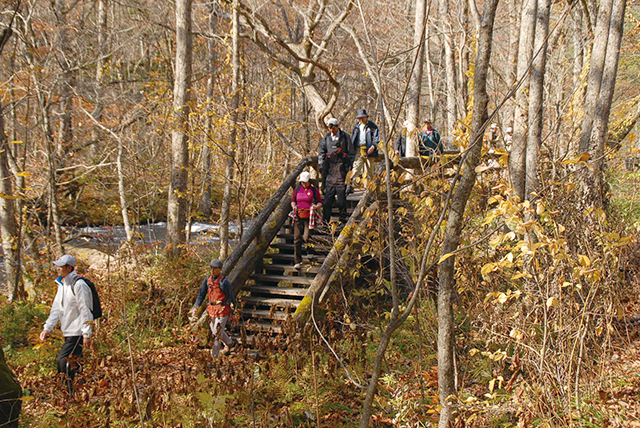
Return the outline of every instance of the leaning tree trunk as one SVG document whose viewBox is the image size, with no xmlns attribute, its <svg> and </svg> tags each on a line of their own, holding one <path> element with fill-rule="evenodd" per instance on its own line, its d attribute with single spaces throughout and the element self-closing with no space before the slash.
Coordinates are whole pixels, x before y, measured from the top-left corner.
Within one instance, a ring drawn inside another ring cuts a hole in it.
<svg viewBox="0 0 640 428">
<path fill-rule="evenodd" d="M 408 88 L 407 111 L 407 118 L 409 125 L 407 129 L 406 150 L 406 157 L 412 157 L 417 156 L 418 148 L 417 130 L 419 125 L 420 107 L 420 97 L 422 82 L 425 53 L 425 41 L 424 43 L 426 20 L 426 0 L 416 0 L 414 28 L 413 46 L 416 50 L 415 66 L 413 68 Z"/>
<path fill-rule="evenodd" d="M 239 110 L 240 100 L 240 58 L 238 1 L 234 0 L 233 8 L 232 41 L 232 93 L 233 95 L 231 105 L 231 129 L 225 169 L 225 182 L 220 223 L 220 259 L 224 260 L 228 257 L 229 243 L 229 229 L 230 211 L 232 196 L 232 184 L 234 176 L 234 165 L 236 152 Z"/>
<path fill-rule="evenodd" d="M 531 193 L 537 190 L 539 186 L 539 182 L 537 171 L 541 142 L 542 144 L 543 112 L 544 76 L 546 71 L 547 39 L 549 28 L 549 19 L 551 0 L 540 0 L 540 4 L 538 10 L 535 37 L 535 51 L 536 56 L 533 62 L 530 85 L 528 122 L 528 136 L 526 148 L 526 191 L 525 196 L 531 199 Z"/>
<path fill-rule="evenodd" d="M 192 45 L 191 22 L 191 14 L 192 4 L 191 0 L 177 0 L 176 5 L 176 54 L 173 111 L 172 152 L 171 177 L 168 199 L 167 242 L 174 246 L 185 242 L 186 236 L 185 232 L 186 222 L 187 193 L 188 181 L 188 150 L 189 104 L 191 80 Z"/>
<path fill-rule="evenodd" d="M 453 197 L 446 227 L 442 251 L 442 256 L 455 252 L 459 246 L 465 209 L 476 179 L 476 168 L 480 161 L 483 134 L 488 120 L 487 108 L 488 100 L 486 85 L 492 46 L 493 27 L 498 0 L 488 0 L 485 4 L 485 10 L 481 18 L 476 65 L 474 75 L 474 100 L 472 130 L 469 150 L 463 170 L 461 179 Z M 438 427 L 445 428 L 451 424 L 456 406 L 457 397 L 454 370 L 454 340 L 455 328 L 452 298 L 455 292 L 454 265 L 456 256 L 451 256 L 442 262 L 439 281 L 438 300 L 438 386 L 442 408 Z"/>
<path fill-rule="evenodd" d="M 615 0 L 612 10 L 607 49 L 602 81 L 597 102 L 589 150 L 591 157 L 592 172 L 585 169 L 584 173 L 594 181 L 585 190 L 585 201 L 597 207 L 603 207 L 605 203 L 604 162 L 606 140 L 608 132 L 608 123 L 615 86 L 624 22 L 624 15 L 626 7 L 626 0 Z"/>
<path fill-rule="evenodd" d="M 517 195 L 523 200 L 525 193 L 525 174 L 526 168 L 525 164 L 527 137 L 526 129 L 528 121 L 528 103 L 529 79 L 528 75 L 533 53 L 537 8 L 538 0 L 525 0 L 521 17 L 521 27 L 518 52 L 517 79 L 523 79 L 523 83 L 516 93 L 516 102 L 513 126 L 514 134 L 510 157 L 510 167 L 511 183 Z"/>
<path fill-rule="evenodd" d="M 66 0 L 55 0 L 52 4 L 57 21 L 58 29 L 58 47 L 60 55 L 58 56 L 57 61 L 61 69 L 59 105 L 58 113 L 59 119 L 58 134 L 56 148 L 56 154 L 61 162 L 65 159 L 64 152 L 69 149 L 73 135 L 72 130 L 72 81 L 73 77 L 68 59 L 71 55 L 68 49 L 69 45 L 66 28 L 67 24 L 66 16 L 67 10 Z"/>
<path fill-rule="evenodd" d="M 599 7 L 594 39 L 591 55 L 587 91 L 583 109 L 584 113 L 581 130 L 579 151 L 582 153 L 589 151 L 589 142 L 592 132 L 593 123 L 601 85 L 607 48 L 613 0 L 602 0 Z"/>
</svg>

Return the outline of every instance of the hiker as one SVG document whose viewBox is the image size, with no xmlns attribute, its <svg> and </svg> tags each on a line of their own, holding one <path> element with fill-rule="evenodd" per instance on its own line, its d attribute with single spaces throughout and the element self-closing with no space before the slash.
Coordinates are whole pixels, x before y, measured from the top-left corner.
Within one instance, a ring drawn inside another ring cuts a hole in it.
<svg viewBox="0 0 640 428">
<path fill-rule="evenodd" d="M 494 153 L 496 149 L 501 148 L 500 145 L 501 144 L 498 126 L 496 123 L 492 123 L 489 128 L 489 130 L 485 137 L 485 139 L 489 153 L 492 154 Z"/>
<path fill-rule="evenodd" d="M 322 205 L 322 199 L 318 189 L 313 186 L 310 182 L 310 173 L 305 171 L 301 173 L 299 179 L 300 185 L 294 188 L 294 190 L 291 201 L 294 235 L 294 269 L 300 269 L 302 261 L 302 242 L 304 241 L 306 246 L 308 241 L 310 228 L 314 228 L 316 219 L 319 214 L 319 210 Z M 307 248 L 308 253 L 311 250 Z"/>
<path fill-rule="evenodd" d="M 337 198 L 340 220 L 342 222 L 346 221 L 346 198 L 348 191 L 346 181 L 346 176 L 352 161 L 352 157 L 350 148 L 350 140 L 347 134 L 343 131 L 339 129 L 339 123 L 337 119 L 331 118 L 328 122 L 329 132 L 321 139 L 318 158 L 319 168 L 322 174 L 324 198 L 323 205 L 323 221 L 325 224 L 329 223 L 336 195 Z"/>
<path fill-rule="evenodd" d="M 432 121 L 429 119 L 425 119 L 423 123 L 423 127 L 418 137 L 419 143 L 419 151 L 421 156 L 432 156 L 437 153 L 443 153 L 443 146 L 441 142 L 440 135 L 437 130 L 432 127 Z"/>
<path fill-rule="evenodd" d="M 64 373 L 68 394 L 73 395 L 72 382 L 79 368 L 78 359 L 82 357 L 83 348 L 90 348 L 92 343 L 92 326 L 90 322 L 93 321 L 93 298 L 91 289 L 85 280 L 78 275 L 74 268 L 76 261 L 73 256 L 66 254 L 54 262 L 58 275 L 55 281 L 59 286 L 51 308 L 49 316 L 40 335 L 40 340 L 44 342 L 59 321 L 60 327 L 65 341 L 58 355 L 57 360 L 58 373 Z"/>
<path fill-rule="evenodd" d="M 507 152 L 510 152 L 513 142 L 513 129 L 512 127 L 508 127 L 505 131 L 504 140 L 504 146 Z"/>
<path fill-rule="evenodd" d="M 217 357 L 220 353 L 221 341 L 226 345 L 228 350 L 234 346 L 234 343 L 225 330 L 226 324 L 235 306 L 235 297 L 230 283 L 226 277 L 222 276 L 221 271 L 224 263 L 218 259 L 213 259 L 209 264 L 211 274 L 203 280 L 194 306 L 191 311 L 191 318 L 195 319 L 198 309 L 207 297 L 207 304 L 206 309 L 210 319 L 210 327 L 213 334 L 214 340 L 213 346 L 211 352 L 213 357 Z"/>
<path fill-rule="evenodd" d="M 353 186 L 355 181 L 364 171 L 366 180 L 371 179 L 373 172 L 373 164 L 374 158 L 378 157 L 378 145 L 380 141 L 380 137 L 378 128 L 369 118 L 368 114 L 365 109 L 359 109 L 355 118 L 359 121 L 355 126 L 352 133 L 352 142 L 355 152 L 355 158 L 352 169 L 349 174 L 347 184 Z"/>
<path fill-rule="evenodd" d="M 402 125 L 402 128 L 398 134 L 395 145 L 395 152 L 398 157 L 402 158 L 406 156 L 406 142 L 408 134 L 409 122 L 408 120 L 405 120 Z"/>
</svg>

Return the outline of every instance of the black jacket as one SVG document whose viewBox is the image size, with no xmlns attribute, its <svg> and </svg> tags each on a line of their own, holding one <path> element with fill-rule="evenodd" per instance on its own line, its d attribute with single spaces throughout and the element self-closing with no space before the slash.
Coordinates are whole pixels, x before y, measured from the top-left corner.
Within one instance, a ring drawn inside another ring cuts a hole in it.
<svg viewBox="0 0 640 428">
<path fill-rule="evenodd" d="M 329 132 L 320 140 L 318 162 L 319 170 L 325 179 L 328 167 L 327 159 L 329 154 L 333 153 L 336 149 L 337 145 L 341 145 L 343 153 L 346 155 L 349 169 L 355 158 L 355 150 L 348 135 L 342 130 L 338 130 L 338 139 L 335 143 L 331 137 L 331 132 Z"/>
<path fill-rule="evenodd" d="M 368 151 L 372 146 L 375 147 L 374 151 L 370 154 L 367 155 L 367 157 L 378 157 L 378 145 L 380 141 L 380 137 L 378 128 L 373 122 L 369 120 L 366 124 L 366 138 L 365 136 L 366 144 L 366 150 Z M 360 127 L 359 128 L 360 122 L 357 122 L 353 130 L 351 141 L 354 148 L 356 149 L 359 141 Z"/>
</svg>

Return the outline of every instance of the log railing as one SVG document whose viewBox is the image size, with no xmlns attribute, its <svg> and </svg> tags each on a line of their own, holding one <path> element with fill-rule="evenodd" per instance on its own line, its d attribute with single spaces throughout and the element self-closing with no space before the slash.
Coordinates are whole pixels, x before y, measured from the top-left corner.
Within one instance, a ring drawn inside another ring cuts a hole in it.
<svg viewBox="0 0 640 428">
<path fill-rule="evenodd" d="M 307 156 L 291 171 L 283 181 L 281 185 L 266 204 L 262 211 L 258 214 L 242 237 L 240 241 L 229 256 L 224 262 L 222 270 L 223 275 L 228 276 L 235 291 L 245 282 L 240 282 L 245 275 L 242 270 L 247 270 L 247 277 L 255 268 L 256 264 L 264 254 L 279 228 L 273 232 L 272 227 L 282 222 L 281 227 L 291 208 L 288 202 L 288 191 L 295 183 L 298 177 L 305 167 L 317 164 L 317 156 Z M 287 198 L 287 203 L 282 202 Z M 253 240 L 257 241 L 252 246 Z M 266 247 L 263 246 L 266 240 Z M 251 249 L 247 251 L 251 245 Z"/>
</svg>

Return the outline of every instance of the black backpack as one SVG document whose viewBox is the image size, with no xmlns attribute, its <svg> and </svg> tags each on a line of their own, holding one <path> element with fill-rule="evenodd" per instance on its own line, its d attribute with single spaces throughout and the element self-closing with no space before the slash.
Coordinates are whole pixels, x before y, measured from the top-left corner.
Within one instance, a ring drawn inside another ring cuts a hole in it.
<svg viewBox="0 0 640 428">
<path fill-rule="evenodd" d="M 100 301 L 95 285 L 92 281 L 87 278 L 78 276 L 76 279 L 76 282 L 81 279 L 87 284 L 91 291 L 92 295 L 92 303 L 93 309 L 91 310 L 94 320 L 102 317 L 103 314 Z M 72 292 L 74 292 L 75 282 L 72 288 Z"/>
</svg>

